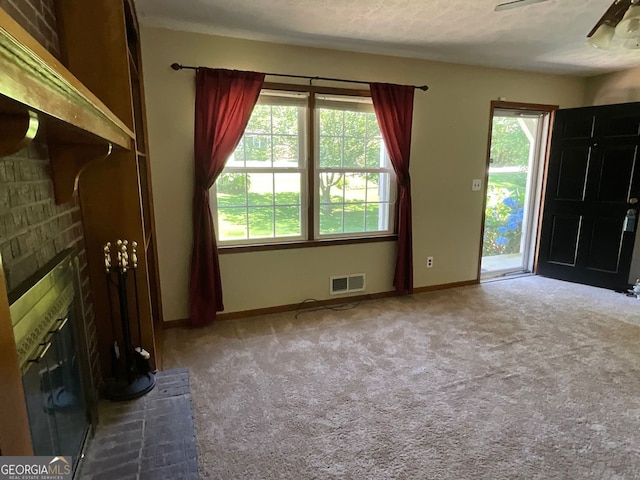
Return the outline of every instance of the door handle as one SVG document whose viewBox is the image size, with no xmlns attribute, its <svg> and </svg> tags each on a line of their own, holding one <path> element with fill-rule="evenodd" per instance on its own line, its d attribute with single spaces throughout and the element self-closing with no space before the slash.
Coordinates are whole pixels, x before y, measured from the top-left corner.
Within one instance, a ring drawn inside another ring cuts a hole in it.
<svg viewBox="0 0 640 480">
<path fill-rule="evenodd" d="M 66 318 L 61 318 L 55 321 L 59 324 L 54 329 L 49 331 L 49 333 L 56 333 L 62 330 L 67 323 L 68 321 L 68 317 L 64 317 Z"/>
<path fill-rule="evenodd" d="M 43 347 L 37 356 L 33 358 L 28 360 L 28 362 L 33 363 L 39 363 L 44 357 L 45 356 L 52 345 L 51 342 L 46 342 L 45 344 L 41 344 L 42 348 Z"/>
<path fill-rule="evenodd" d="M 637 215 L 635 209 L 629 209 L 626 214 L 623 226 L 623 232 L 631 232 L 631 233 L 635 232 L 637 219 Z"/>
</svg>

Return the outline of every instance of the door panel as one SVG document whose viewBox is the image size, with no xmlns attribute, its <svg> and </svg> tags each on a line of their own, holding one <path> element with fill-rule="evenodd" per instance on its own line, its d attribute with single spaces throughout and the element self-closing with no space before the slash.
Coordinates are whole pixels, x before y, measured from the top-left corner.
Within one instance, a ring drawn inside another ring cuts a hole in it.
<svg viewBox="0 0 640 480">
<path fill-rule="evenodd" d="M 593 135 L 595 120 L 595 115 L 586 115 L 570 119 L 570 121 L 564 121 L 556 119 L 556 124 L 560 126 L 559 130 L 564 139 L 590 139 Z"/>
<path fill-rule="evenodd" d="M 613 115 L 606 119 L 605 128 L 603 134 L 604 137 L 629 137 L 638 136 L 640 133 L 640 118 L 634 115 L 621 114 L 623 115 Z"/>
<path fill-rule="evenodd" d="M 561 154 L 559 169 L 557 173 L 557 179 L 556 198 L 564 200 L 577 200 L 582 201 L 584 197 L 587 175 L 590 157 L 590 148 L 586 147 L 575 147 L 565 149 Z"/>
<path fill-rule="evenodd" d="M 581 216 L 554 215 L 552 222 L 552 239 L 549 250 L 549 262 L 564 265 L 574 266 L 576 262 L 576 254 L 580 236 Z"/>
<path fill-rule="evenodd" d="M 640 177 L 638 161 L 638 148 L 640 144 L 640 103 L 618 105 L 558 110 L 554 126 L 549 163 L 539 251 L 538 273 L 550 277 L 614 289 L 627 288 L 635 233 L 623 231 L 627 209 L 639 209 L 630 200 L 640 194 Z"/>
<path fill-rule="evenodd" d="M 630 195 L 630 191 L 632 186 L 633 172 L 637 155 L 637 147 L 633 146 L 610 147 L 603 151 L 599 175 L 598 189 L 596 195 L 596 200 L 600 202 L 610 202 L 624 204 L 626 205 Z"/>
<path fill-rule="evenodd" d="M 591 226 L 589 251 L 586 260 L 586 268 L 592 270 L 597 270 L 616 274 L 619 270 L 620 264 L 620 253 L 623 240 L 622 227 L 615 219 L 607 218 L 596 218 Z"/>
</svg>

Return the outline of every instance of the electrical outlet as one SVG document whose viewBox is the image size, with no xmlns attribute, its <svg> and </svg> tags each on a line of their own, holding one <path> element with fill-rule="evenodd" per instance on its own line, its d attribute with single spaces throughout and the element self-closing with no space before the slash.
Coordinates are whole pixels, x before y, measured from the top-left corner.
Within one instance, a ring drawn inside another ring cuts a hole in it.
<svg viewBox="0 0 640 480">
<path fill-rule="evenodd" d="M 480 191 L 482 187 L 482 180 L 480 179 L 473 179 L 472 182 L 472 191 Z"/>
<path fill-rule="evenodd" d="M 428 258 L 427 256 L 426 267 L 427 268 L 432 268 L 433 266 L 434 258 L 433 256 L 429 256 Z"/>
</svg>

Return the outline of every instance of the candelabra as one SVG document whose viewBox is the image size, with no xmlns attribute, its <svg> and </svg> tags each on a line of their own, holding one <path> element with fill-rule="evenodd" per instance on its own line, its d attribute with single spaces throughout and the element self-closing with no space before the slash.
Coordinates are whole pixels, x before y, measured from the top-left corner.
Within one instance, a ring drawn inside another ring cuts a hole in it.
<svg viewBox="0 0 640 480">
<path fill-rule="evenodd" d="M 111 349 L 112 371 L 113 376 L 106 381 L 105 396 L 113 400 L 127 400 L 139 397 L 145 394 L 155 386 L 155 376 L 151 370 L 149 353 L 142 347 L 142 336 L 138 294 L 137 271 L 138 266 L 137 247 L 137 241 L 117 240 L 115 250 L 115 263 L 112 257 L 111 242 L 107 242 L 103 248 L 105 269 L 107 280 L 107 295 L 111 321 L 113 341 Z M 137 323 L 137 341 L 138 345 L 134 348 L 131 329 L 129 293 L 128 283 L 133 276 L 133 284 L 135 312 Z M 117 312 L 121 322 L 117 325 L 115 308 L 112 301 L 112 295 L 115 288 L 118 300 Z M 120 338 L 122 343 L 122 349 L 119 343 Z"/>
</svg>

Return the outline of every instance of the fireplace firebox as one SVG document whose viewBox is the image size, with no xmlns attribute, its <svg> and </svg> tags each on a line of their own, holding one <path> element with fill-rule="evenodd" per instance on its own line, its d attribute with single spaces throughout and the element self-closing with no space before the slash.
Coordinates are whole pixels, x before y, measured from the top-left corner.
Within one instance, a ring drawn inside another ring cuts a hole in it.
<svg viewBox="0 0 640 480">
<path fill-rule="evenodd" d="M 34 454 L 50 456 L 72 456 L 76 469 L 86 439 L 91 429 L 96 400 L 90 373 L 86 334 L 84 330 L 84 308 L 80 289 L 77 253 L 71 249 L 61 253 L 35 275 L 9 295 L 11 317 L 23 382 Z"/>
</svg>

